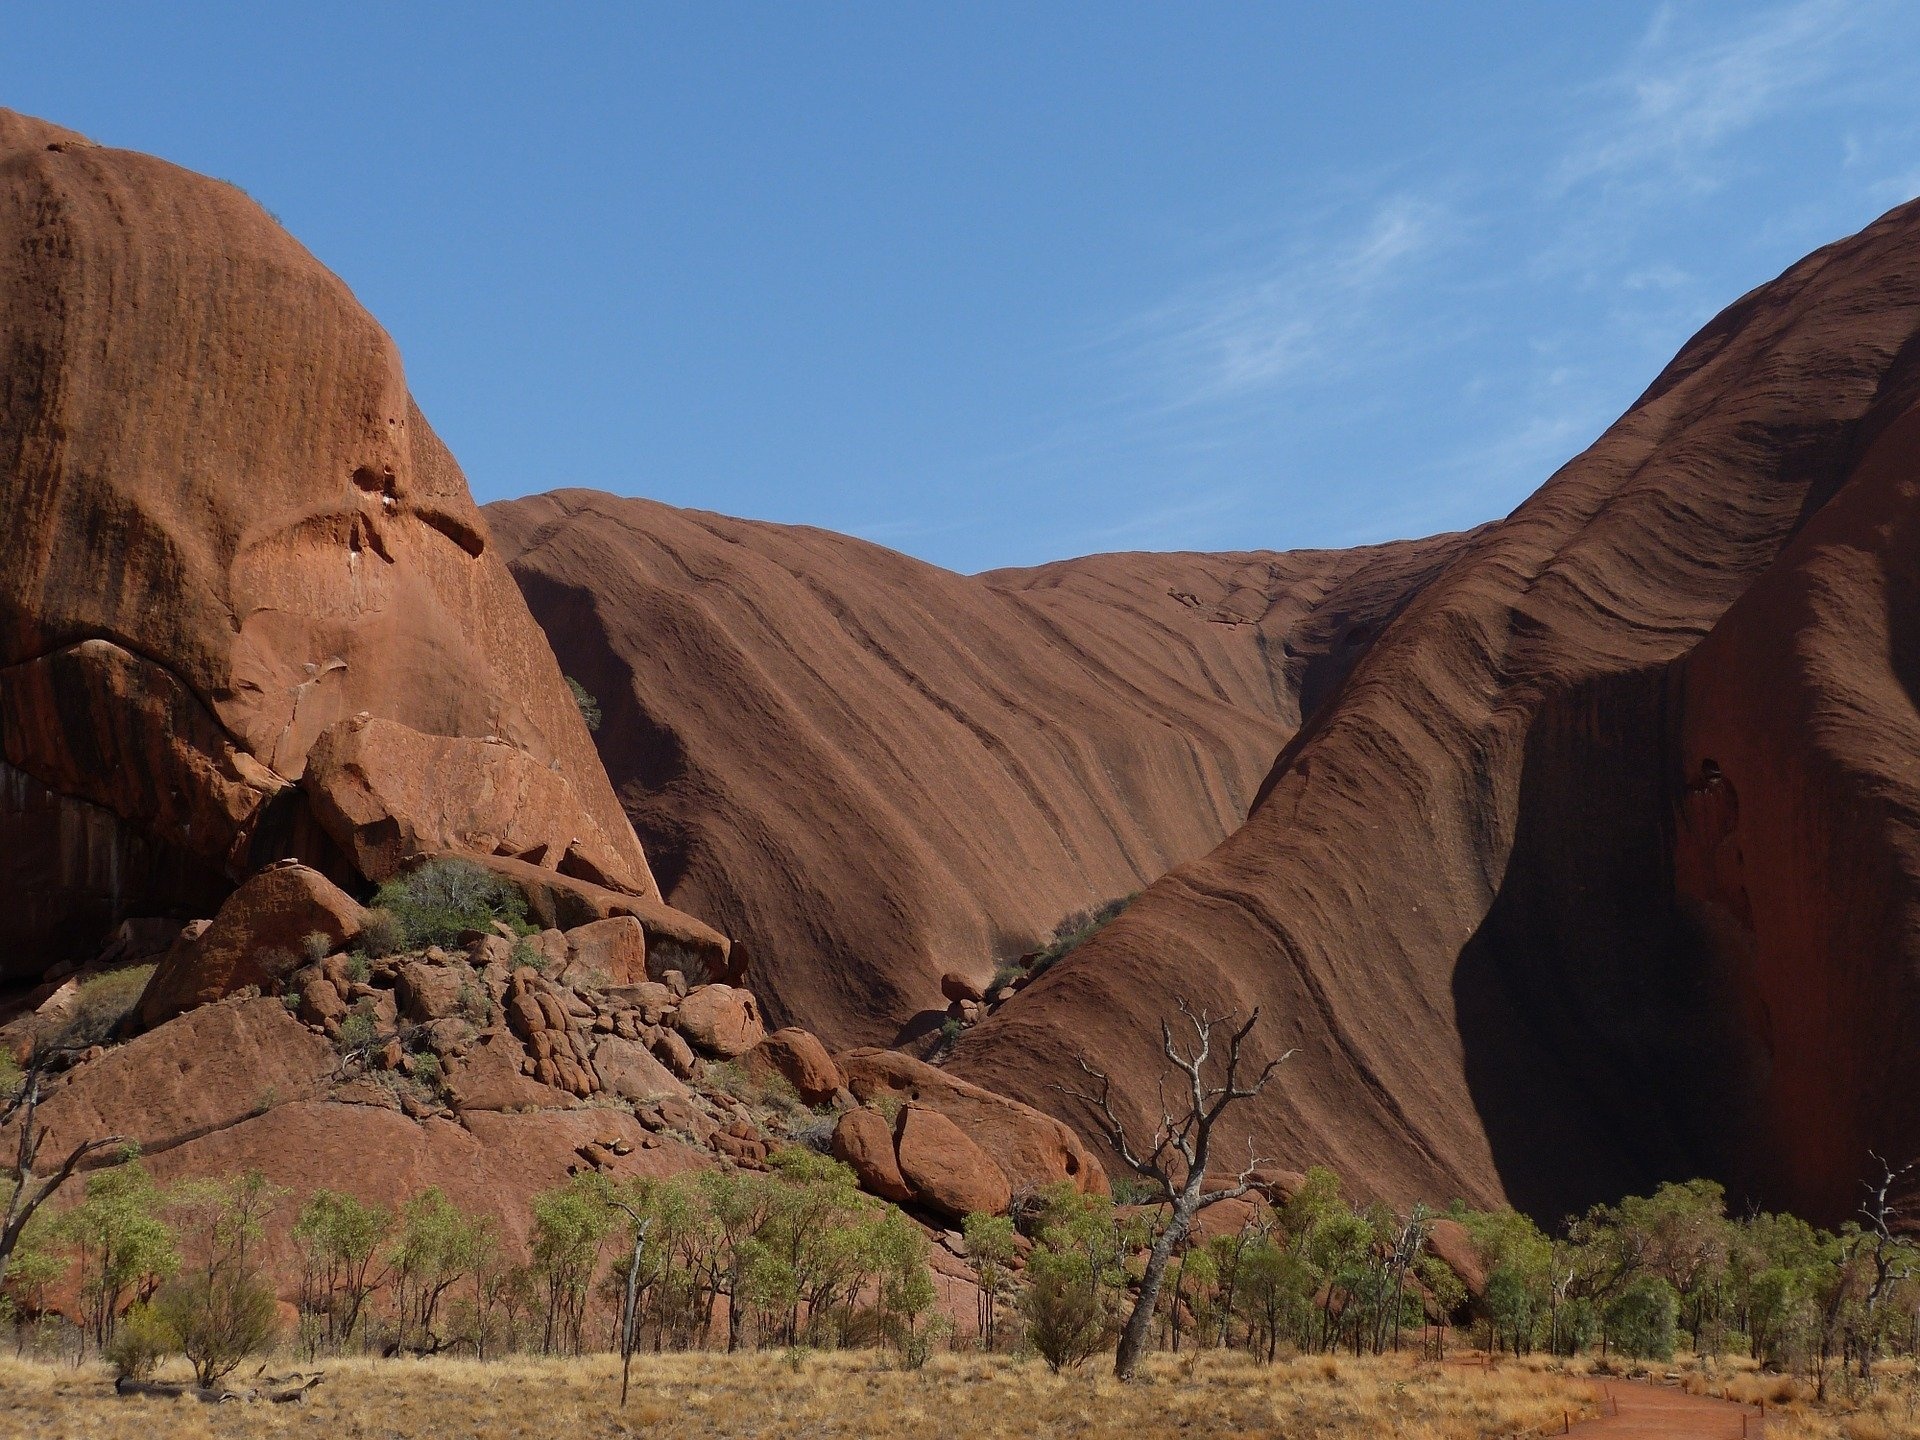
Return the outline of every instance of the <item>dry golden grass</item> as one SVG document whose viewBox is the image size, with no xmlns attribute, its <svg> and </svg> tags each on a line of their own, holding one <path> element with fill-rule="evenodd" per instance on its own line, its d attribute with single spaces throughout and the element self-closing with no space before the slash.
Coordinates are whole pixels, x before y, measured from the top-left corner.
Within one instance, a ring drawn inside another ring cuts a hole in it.
<svg viewBox="0 0 1920 1440">
<path fill-rule="evenodd" d="M 633 1395 L 624 1413 L 617 1409 L 617 1361 L 607 1356 L 574 1361 L 344 1361 L 327 1365 L 328 1380 L 301 1406 L 118 1398 L 106 1370 L 0 1359 L 0 1436 L 60 1440 L 154 1440 L 268 1436 L 363 1440 L 428 1436 L 507 1440 L 523 1437 L 702 1437 L 962 1437 L 967 1440 L 1031 1437 L 1315 1437 L 1319 1440 L 1467 1440 L 1559 1429 L 1563 1412 L 1593 1414 L 1590 1386 L 1579 1378 L 1516 1366 L 1480 1369 L 1422 1364 L 1404 1356 L 1369 1359 L 1305 1357 L 1264 1367 L 1236 1354 L 1153 1358 L 1141 1382 L 1122 1387 L 1097 1363 L 1076 1374 L 1053 1377 L 1040 1362 L 964 1355 L 938 1355 L 920 1372 L 904 1372 L 875 1352 L 728 1355 L 704 1353 L 636 1357 Z"/>
<path fill-rule="evenodd" d="M 1920 1440 L 1920 1373 L 1912 1360 L 1884 1361 L 1876 1365 L 1871 1386 L 1838 1372 L 1830 1378 L 1828 1400 L 1816 1403 L 1814 1382 L 1808 1378 L 1765 1373 L 1753 1361 L 1740 1356 L 1711 1358 L 1684 1356 L 1671 1367 L 1687 1391 L 1754 1404 L 1764 1403 L 1767 1414 L 1765 1435 L 1771 1440 Z"/>
</svg>

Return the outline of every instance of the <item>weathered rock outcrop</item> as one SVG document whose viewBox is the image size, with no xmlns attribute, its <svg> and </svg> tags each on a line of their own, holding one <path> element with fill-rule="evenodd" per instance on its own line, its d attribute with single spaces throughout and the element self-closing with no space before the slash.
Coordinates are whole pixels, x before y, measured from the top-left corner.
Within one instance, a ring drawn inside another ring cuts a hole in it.
<svg viewBox="0 0 1920 1440">
<path fill-rule="evenodd" d="M 322 935 L 333 949 L 358 933 L 364 914 L 361 906 L 320 873 L 296 862 L 273 865 L 245 882 L 222 906 L 209 926 L 182 935 L 164 955 L 140 1000 L 139 1022 L 150 1026 L 250 986 L 263 988 L 285 980 L 303 964 L 303 947 L 310 935 Z"/>
<path fill-rule="evenodd" d="M 868 1048 L 851 1051 L 836 1057 L 851 1092 L 862 1101 L 890 1100 L 935 1110 L 954 1122 L 986 1152 L 1015 1190 L 1033 1190 L 1064 1181 L 1089 1194 L 1105 1193 L 1109 1185 L 1103 1165 L 1069 1127 L 1049 1115 L 899 1052 Z"/>
<path fill-rule="evenodd" d="M 1363 1193 L 1515 1202 L 1549 1221 L 1584 1203 L 1700 1172 L 1724 1177 L 1739 1195 L 1832 1221 L 1851 1213 L 1869 1156 L 1920 1153 L 1920 878 L 1920 572 L 1920 262 L 1920 206 L 1906 205 L 1738 301 L 1692 340 L 1627 415 L 1503 523 L 1482 533 L 1396 618 L 1273 766 L 1246 824 L 1215 851 L 1156 882 L 1121 918 L 960 1041 L 956 1071 L 1051 1109 L 1078 1053 L 1110 1072 L 1136 1118 L 1152 1108 L 1158 1023 L 1175 991 L 1217 1009 L 1263 1006 L 1262 1057 L 1298 1047 L 1280 1082 L 1238 1117 L 1270 1156 L 1330 1163 Z"/>
<path fill-rule="evenodd" d="M 979 986 L 1001 960 L 1035 947 L 1065 915 L 1127 893 L 1215 844 L 1241 821 L 1275 753 L 1398 609 L 1461 547 L 1461 536 L 1344 552 L 1107 556 L 966 578 L 856 539 L 576 490 L 489 506 L 488 525 L 567 670 L 596 695 L 605 715 L 596 743 L 670 899 L 732 935 L 773 1022 L 803 1024 L 835 1044 L 891 1042 L 911 1016 L 938 1025 L 943 971 L 965 963 Z"/>
<path fill-rule="evenodd" d="M 616 889 L 655 895 L 648 869 L 551 653 L 494 550 L 458 468 L 411 401 L 394 345 L 340 283 L 238 188 L 3 111 L 0 118 L 0 535 L 0 842 L 26 862 L 0 880 L 0 979 L 29 977 L 56 960 L 88 958 L 125 914 L 208 915 L 223 893 L 273 859 L 296 855 L 336 878 L 382 873 L 405 844 L 498 848 Z M 302 787 L 321 737 L 345 723 L 353 753 L 327 775 L 324 829 Z M 481 801 L 476 772 L 503 783 L 503 803 Z"/>
</svg>

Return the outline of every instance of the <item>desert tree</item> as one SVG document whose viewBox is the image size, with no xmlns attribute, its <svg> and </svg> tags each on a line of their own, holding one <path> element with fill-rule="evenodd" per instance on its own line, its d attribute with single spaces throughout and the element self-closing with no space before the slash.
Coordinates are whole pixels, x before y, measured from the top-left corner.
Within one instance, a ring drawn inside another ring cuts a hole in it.
<svg viewBox="0 0 1920 1440">
<path fill-rule="evenodd" d="M 215 1386 L 250 1356 L 270 1348 L 278 1330 L 276 1296 L 261 1274 L 258 1255 L 267 1220 L 287 1191 L 269 1182 L 259 1170 L 219 1180 L 191 1180 L 176 1187 L 169 1197 L 171 1207 L 182 1215 L 181 1235 L 191 1261 L 160 1290 L 153 1303 L 155 1317 L 194 1368 L 196 1384 L 204 1390 Z"/>
<path fill-rule="evenodd" d="M 639 1343 L 639 1305 L 646 1248 L 655 1217 L 651 1214 L 652 1182 L 642 1181 L 628 1194 L 615 1189 L 608 1193 L 607 1203 L 625 1216 L 631 1238 L 629 1257 L 622 1284 L 619 1337 L 621 1365 L 620 1407 L 624 1409 L 629 1395 L 631 1362 Z"/>
<path fill-rule="evenodd" d="M 38 1114 L 52 1072 L 70 1053 L 60 1048 L 39 1047 L 32 1054 L 23 1070 L 8 1057 L 0 1056 L 0 1127 L 17 1126 L 13 1174 L 6 1190 L 4 1206 L 0 1206 L 0 1282 L 4 1282 L 12 1256 L 34 1214 L 76 1174 L 90 1157 L 111 1152 L 121 1159 L 130 1158 L 136 1151 L 126 1138 L 116 1134 L 81 1141 L 44 1175 L 36 1170 L 45 1136 Z"/>
<path fill-rule="evenodd" d="M 1151 1198 L 1171 1212 L 1149 1250 L 1135 1303 L 1122 1330 L 1116 1353 L 1115 1374 L 1122 1381 L 1131 1380 L 1150 1340 L 1158 1298 L 1169 1261 L 1188 1236 L 1197 1213 L 1209 1206 L 1246 1195 L 1255 1188 L 1254 1175 L 1262 1163 L 1249 1139 L 1247 1159 L 1230 1183 L 1207 1190 L 1219 1126 L 1233 1105 L 1260 1096 L 1292 1051 L 1253 1070 L 1244 1045 L 1261 1017 L 1258 1006 L 1239 1024 L 1237 1011 L 1215 1015 L 1176 996 L 1177 1008 L 1192 1036 L 1176 1038 L 1174 1024 L 1163 1018 L 1161 1028 L 1164 1069 L 1159 1086 L 1160 1119 L 1150 1136 L 1138 1140 L 1116 1111 L 1110 1078 L 1081 1057 L 1078 1063 L 1095 1088 L 1056 1087 L 1095 1110 L 1096 1124 L 1115 1153 L 1148 1187 Z"/>
<path fill-rule="evenodd" d="M 1916 1273 L 1920 1258 L 1901 1230 L 1908 1217 L 1904 1206 L 1894 1199 L 1894 1193 L 1920 1166 L 1920 1159 L 1898 1167 L 1870 1151 L 1870 1156 L 1880 1174 L 1862 1184 L 1868 1193 L 1859 1206 L 1860 1228 L 1852 1247 L 1864 1262 L 1861 1333 L 1856 1343 L 1858 1371 L 1863 1380 L 1870 1377 L 1872 1356 L 1877 1338 L 1872 1331 L 1879 1307 L 1893 1288 Z"/>
</svg>

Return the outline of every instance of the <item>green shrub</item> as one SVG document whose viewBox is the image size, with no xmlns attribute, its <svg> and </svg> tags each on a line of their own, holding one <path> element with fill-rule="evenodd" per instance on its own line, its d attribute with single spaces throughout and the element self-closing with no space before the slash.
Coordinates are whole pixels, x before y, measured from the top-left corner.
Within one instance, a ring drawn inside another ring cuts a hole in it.
<svg viewBox="0 0 1920 1440">
<path fill-rule="evenodd" d="M 1059 922 L 1048 941 L 1035 956 L 1028 969 L 1028 975 L 1036 977 L 1090 939 L 1126 909 L 1137 896 L 1132 894 L 1112 899 L 1091 910 L 1075 912 Z"/>
<path fill-rule="evenodd" d="M 158 1309 L 150 1301 L 133 1305 L 120 1320 L 112 1340 L 105 1350 L 105 1358 L 113 1364 L 118 1375 L 132 1380 L 144 1380 L 151 1375 L 161 1359 L 181 1348 L 179 1340 Z"/>
<path fill-rule="evenodd" d="M 454 944 L 462 932 L 489 930 L 497 919 L 518 927 L 526 921 L 526 900 L 519 890 L 472 861 L 449 857 L 429 861 L 408 875 L 382 886 L 375 896 L 375 906 L 393 914 L 409 948 Z"/>
<path fill-rule="evenodd" d="M 1036 1249 L 1029 1262 L 1026 1287 L 1019 1304 L 1027 1320 L 1029 1341 L 1055 1374 L 1076 1367 L 1103 1347 L 1109 1330 L 1108 1313 L 1085 1257 L 1078 1252 Z"/>
<path fill-rule="evenodd" d="M 179 1349 L 194 1366 L 197 1383 L 209 1387 L 232 1372 L 245 1359 L 268 1348 L 277 1334 L 277 1307 L 274 1293 L 249 1271 L 236 1267 L 222 1267 L 210 1273 L 179 1278 L 164 1286 L 152 1304 L 158 1320 L 177 1341 Z"/>
<path fill-rule="evenodd" d="M 301 952 L 307 964 L 317 965 L 332 952 L 333 943 L 330 937 L 323 932 L 315 931 L 308 934 L 302 939 Z"/>
<path fill-rule="evenodd" d="M 548 959 L 526 936 L 515 941 L 510 953 L 509 964 L 512 969 L 523 967 L 532 969 L 537 973 L 544 974 L 548 967 Z"/>
<path fill-rule="evenodd" d="M 578 681 L 568 675 L 565 680 L 589 732 L 598 732 L 602 723 L 602 712 L 595 697 Z"/>
<path fill-rule="evenodd" d="M 371 962 L 367 953 L 356 949 L 347 958 L 346 970 L 349 980 L 356 983 L 366 983 L 371 977 Z"/>
<path fill-rule="evenodd" d="M 407 935 L 401 922 L 390 910 L 376 906 L 365 913 L 359 936 L 360 943 L 364 950 L 355 950 L 355 958 L 364 966 L 367 955 L 387 956 L 404 949 L 407 943 Z"/>
<path fill-rule="evenodd" d="M 377 1026 L 374 1011 L 365 1001 L 351 1011 L 341 1022 L 336 1046 L 342 1054 L 348 1054 L 371 1045 L 377 1037 Z"/>
<path fill-rule="evenodd" d="M 1652 1275 L 1640 1275 L 1606 1306 L 1606 1326 L 1613 1344 L 1633 1359 L 1670 1360 L 1675 1349 L 1679 1300 L 1673 1287 L 1664 1280 Z"/>
</svg>

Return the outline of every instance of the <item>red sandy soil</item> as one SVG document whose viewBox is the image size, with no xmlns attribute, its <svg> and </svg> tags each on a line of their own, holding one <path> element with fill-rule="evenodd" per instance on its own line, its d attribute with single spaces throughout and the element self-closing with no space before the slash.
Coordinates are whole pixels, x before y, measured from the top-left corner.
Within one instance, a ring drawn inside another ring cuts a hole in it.
<svg viewBox="0 0 1920 1440">
<path fill-rule="evenodd" d="M 1691 1395 L 1677 1389 L 1630 1381 L 1596 1382 L 1596 1392 L 1607 1412 L 1599 1418 L 1575 1424 L 1567 1434 L 1611 1440 L 1719 1440 L 1765 1434 L 1758 1409 L 1712 1398 Z"/>
</svg>

